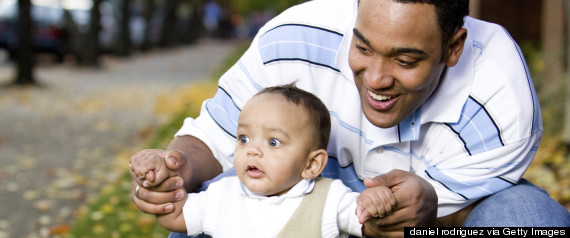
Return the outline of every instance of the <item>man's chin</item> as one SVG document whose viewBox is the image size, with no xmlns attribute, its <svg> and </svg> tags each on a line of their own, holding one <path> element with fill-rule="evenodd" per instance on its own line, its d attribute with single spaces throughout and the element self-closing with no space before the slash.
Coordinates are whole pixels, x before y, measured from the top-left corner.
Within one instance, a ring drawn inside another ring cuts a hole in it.
<svg viewBox="0 0 570 238">
<path fill-rule="evenodd" d="M 396 120 L 392 120 L 394 119 L 389 114 L 376 111 L 371 112 L 365 110 L 364 114 L 369 122 L 374 125 L 381 128 L 390 128 L 398 124 Z"/>
</svg>

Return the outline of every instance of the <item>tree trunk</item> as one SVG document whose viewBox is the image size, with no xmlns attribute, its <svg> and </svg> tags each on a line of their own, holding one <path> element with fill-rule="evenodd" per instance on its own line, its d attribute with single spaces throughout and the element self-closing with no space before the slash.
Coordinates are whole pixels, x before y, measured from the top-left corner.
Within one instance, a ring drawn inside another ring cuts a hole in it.
<svg viewBox="0 0 570 238">
<path fill-rule="evenodd" d="M 81 55 L 79 61 L 80 65 L 84 66 L 93 67 L 99 67 L 100 65 L 99 59 L 100 51 L 99 33 L 101 28 L 100 21 L 101 18 L 100 7 L 102 0 L 93 0 L 93 5 L 91 10 L 89 28 L 87 35 L 81 36 L 81 40 L 83 47 L 80 47 Z"/>
<path fill-rule="evenodd" d="M 31 0 L 19 0 L 18 3 L 19 15 L 18 24 L 18 41 L 17 64 L 17 75 L 14 84 L 20 85 L 33 84 L 37 84 L 33 73 L 34 67 L 34 58 L 32 37 L 32 28 L 33 26 L 31 16 Z"/>
<path fill-rule="evenodd" d="M 130 35 L 130 6 L 131 0 L 122 0 L 120 8 L 121 13 L 119 33 L 119 42 L 118 40 L 119 45 L 116 53 L 120 56 L 129 56 L 131 52 L 132 43 Z"/>
<path fill-rule="evenodd" d="M 570 146 L 570 42 L 569 44 L 570 38 L 570 1 L 564 1 L 564 6 L 566 26 L 566 53 L 567 59 L 566 57 L 565 81 L 566 85 L 565 96 L 565 107 L 564 112 L 565 110 L 562 140 L 567 146 Z"/>
<path fill-rule="evenodd" d="M 154 0 L 145 0 L 144 3 L 144 13 L 145 27 L 143 41 L 141 46 L 141 50 L 146 51 L 151 49 L 152 47 L 151 35 L 152 23 L 152 19 L 155 7 L 155 5 Z"/>
<path fill-rule="evenodd" d="M 192 16 L 190 17 L 189 28 L 190 26 L 189 32 L 190 30 L 190 43 L 195 43 L 202 35 L 204 31 L 203 16 L 203 5 L 201 0 L 191 0 L 192 8 Z"/>
<path fill-rule="evenodd" d="M 176 35 L 177 29 L 177 20 L 176 9 L 179 2 L 178 0 L 167 0 L 164 2 L 165 6 L 164 5 L 165 12 L 165 16 L 162 23 L 159 42 L 159 46 L 164 47 L 168 47 L 173 46 L 177 44 L 177 39 Z"/>
</svg>

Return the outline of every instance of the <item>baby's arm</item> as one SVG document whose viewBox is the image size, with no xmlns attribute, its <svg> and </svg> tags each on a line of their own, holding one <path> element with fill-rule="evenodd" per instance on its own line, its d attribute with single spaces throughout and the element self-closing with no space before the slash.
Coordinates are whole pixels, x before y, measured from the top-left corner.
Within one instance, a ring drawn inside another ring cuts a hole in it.
<svg viewBox="0 0 570 238">
<path fill-rule="evenodd" d="M 175 202 L 173 202 L 174 208 L 172 212 L 167 214 L 160 215 L 156 215 L 157 220 L 161 226 L 168 230 L 172 232 L 182 232 L 186 233 L 187 229 L 185 221 L 183 212 L 183 208 L 185 203 L 188 197 L 186 193 L 183 199 Z"/>
<path fill-rule="evenodd" d="M 357 204 L 356 213 L 358 217 L 361 224 L 363 224 L 368 221 L 371 217 L 379 217 L 381 218 L 391 213 L 393 208 L 396 206 L 396 201 L 395 197 L 392 192 L 388 187 L 384 186 L 379 186 L 366 189 L 358 196 L 357 200 Z"/>
</svg>

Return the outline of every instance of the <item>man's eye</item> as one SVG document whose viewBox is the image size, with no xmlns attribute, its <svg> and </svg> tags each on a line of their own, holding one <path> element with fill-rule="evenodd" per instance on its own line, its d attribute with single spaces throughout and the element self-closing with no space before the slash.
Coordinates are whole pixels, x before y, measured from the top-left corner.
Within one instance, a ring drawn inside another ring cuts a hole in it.
<svg viewBox="0 0 570 238">
<path fill-rule="evenodd" d="M 245 143 L 249 142 L 249 138 L 245 135 L 240 135 L 239 138 L 239 142 L 241 143 Z"/>
<path fill-rule="evenodd" d="M 406 66 L 407 67 L 415 65 L 418 62 L 416 61 L 408 61 L 400 59 L 396 59 L 395 61 L 399 64 L 403 66 Z"/>
<path fill-rule="evenodd" d="M 365 53 L 369 53 L 368 49 L 362 46 L 358 45 L 356 45 L 356 47 L 360 52 Z"/>
<path fill-rule="evenodd" d="M 271 138 L 269 141 L 269 145 L 272 147 L 274 147 L 282 145 L 282 144 L 279 140 L 275 138 Z"/>
</svg>

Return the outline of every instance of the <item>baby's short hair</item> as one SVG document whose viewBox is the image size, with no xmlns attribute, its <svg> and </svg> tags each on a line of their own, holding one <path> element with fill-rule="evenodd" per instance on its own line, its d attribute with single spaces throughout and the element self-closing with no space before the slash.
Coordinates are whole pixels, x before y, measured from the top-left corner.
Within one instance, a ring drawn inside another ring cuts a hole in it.
<svg viewBox="0 0 570 238">
<path fill-rule="evenodd" d="M 306 110 L 313 125 L 314 140 L 313 140 L 318 149 L 327 149 L 328 143 L 330 136 L 331 127 L 330 114 L 327 108 L 319 98 L 313 94 L 296 87 L 295 82 L 290 84 L 282 85 L 265 88 L 256 94 L 257 95 L 267 93 L 276 93 L 284 96 L 288 101 L 293 103 L 296 105 L 300 105 Z"/>
</svg>

